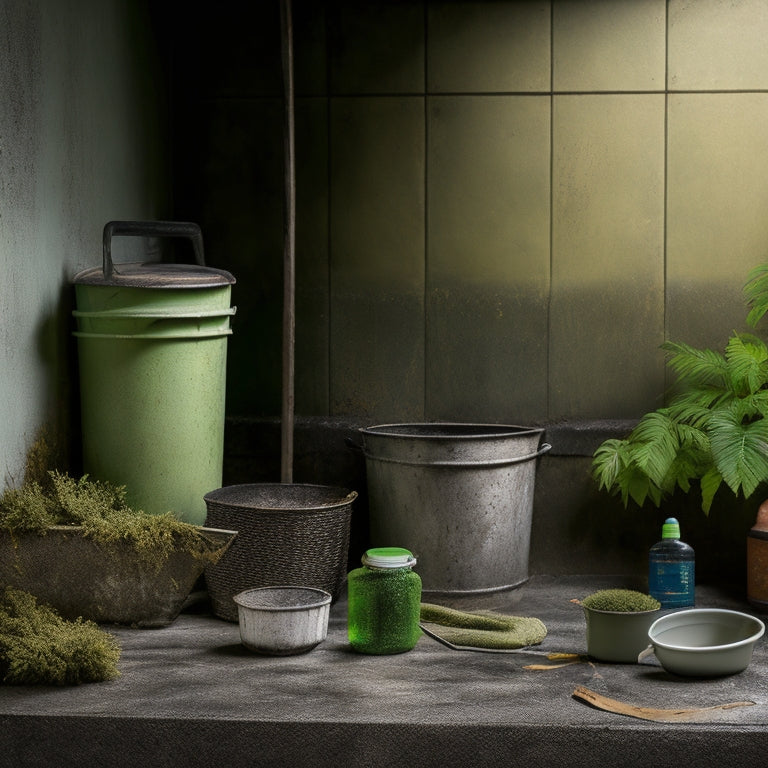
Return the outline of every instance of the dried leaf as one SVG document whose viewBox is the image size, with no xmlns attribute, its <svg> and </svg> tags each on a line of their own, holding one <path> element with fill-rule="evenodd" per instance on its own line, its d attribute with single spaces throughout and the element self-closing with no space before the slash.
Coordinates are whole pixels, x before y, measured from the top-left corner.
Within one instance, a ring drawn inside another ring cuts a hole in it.
<svg viewBox="0 0 768 768">
<path fill-rule="evenodd" d="M 756 702 L 748 701 L 738 701 L 707 707 L 698 708 L 662 709 L 638 706 L 609 698 L 579 685 L 573 692 L 574 697 L 598 709 L 635 718 L 660 722 L 709 722 L 718 711 L 747 706 L 753 706 Z"/>
<path fill-rule="evenodd" d="M 574 664 L 586 661 L 587 657 L 583 655 L 574 653 L 551 653 L 546 655 L 549 661 L 559 661 L 563 663 L 551 664 L 535 664 L 523 666 L 523 669 L 531 671 L 543 671 L 557 669 Z"/>
</svg>

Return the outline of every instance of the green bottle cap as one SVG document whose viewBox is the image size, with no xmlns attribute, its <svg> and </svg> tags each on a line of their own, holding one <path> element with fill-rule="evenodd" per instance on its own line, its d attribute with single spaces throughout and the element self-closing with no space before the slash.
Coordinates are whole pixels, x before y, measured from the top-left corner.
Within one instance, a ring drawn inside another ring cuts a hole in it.
<svg viewBox="0 0 768 768">
<path fill-rule="evenodd" d="M 662 527 L 662 539 L 680 539 L 680 527 L 676 518 L 670 517 L 664 523 Z"/>
<path fill-rule="evenodd" d="M 376 568 L 397 568 L 410 567 L 416 564 L 416 559 L 410 551 L 406 549 L 397 547 L 381 547 L 367 550 L 361 560 L 364 565 Z"/>
</svg>

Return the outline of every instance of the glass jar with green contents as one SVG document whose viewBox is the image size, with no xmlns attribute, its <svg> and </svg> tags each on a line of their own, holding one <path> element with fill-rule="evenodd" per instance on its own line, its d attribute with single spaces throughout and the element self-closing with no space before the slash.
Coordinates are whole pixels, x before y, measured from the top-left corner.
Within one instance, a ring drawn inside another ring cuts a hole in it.
<svg viewBox="0 0 768 768">
<path fill-rule="evenodd" d="M 357 651 L 370 654 L 393 654 L 408 651 L 415 646 L 421 634 L 419 623 L 421 598 L 421 577 L 412 570 L 417 560 L 408 549 L 386 547 L 368 550 L 362 558 L 362 567 L 348 573 L 348 635 L 352 648 Z"/>
</svg>

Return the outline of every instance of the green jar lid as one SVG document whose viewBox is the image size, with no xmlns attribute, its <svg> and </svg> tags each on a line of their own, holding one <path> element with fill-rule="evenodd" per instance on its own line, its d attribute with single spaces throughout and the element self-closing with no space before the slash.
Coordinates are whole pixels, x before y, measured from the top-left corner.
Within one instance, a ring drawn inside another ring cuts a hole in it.
<svg viewBox="0 0 768 768">
<path fill-rule="evenodd" d="M 662 539 L 680 539 L 680 527 L 676 518 L 671 517 L 666 519 L 666 520 L 662 527 Z"/>
<path fill-rule="evenodd" d="M 394 547 L 371 548 L 363 555 L 362 560 L 363 565 L 375 568 L 398 568 L 411 567 L 416 564 L 416 559 L 410 551 L 404 548 Z"/>
</svg>

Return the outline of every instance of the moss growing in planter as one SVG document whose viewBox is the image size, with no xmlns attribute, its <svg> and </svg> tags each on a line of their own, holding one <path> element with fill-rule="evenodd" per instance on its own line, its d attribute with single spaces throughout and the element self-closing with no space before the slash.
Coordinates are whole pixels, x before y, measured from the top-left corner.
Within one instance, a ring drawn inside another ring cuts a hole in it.
<svg viewBox="0 0 768 768">
<path fill-rule="evenodd" d="M 48 685 L 72 685 L 110 680 L 119 676 L 117 665 L 121 650 L 114 637 L 103 631 L 93 622 L 80 619 L 73 621 L 64 620 L 54 609 L 39 603 L 31 594 L 8 587 L 0 595 L 0 679 L 4 684 L 23 685 L 43 684 Z"/>
<path fill-rule="evenodd" d="M 638 612 L 656 610 L 661 607 L 660 602 L 651 596 L 634 590 L 622 589 L 607 589 L 598 591 L 585 598 L 582 602 L 583 606 L 593 610 L 617 612 Z"/>
<path fill-rule="evenodd" d="M 217 555 L 215 549 L 196 526 L 179 520 L 171 512 L 161 515 L 152 515 L 130 508 L 126 502 L 126 489 L 108 483 L 89 480 L 86 475 L 78 480 L 58 471 L 50 471 L 45 485 L 33 480 L 18 488 L 8 488 L 0 498 L 0 528 L 13 534 L 30 533 L 45 535 L 50 526 L 59 525 L 80 526 L 84 535 L 103 543 L 126 541 L 134 546 L 138 556 L 159 569 L 171 553 L 180 547 L 201 560 L 214 561 Z"/>
</svg>

